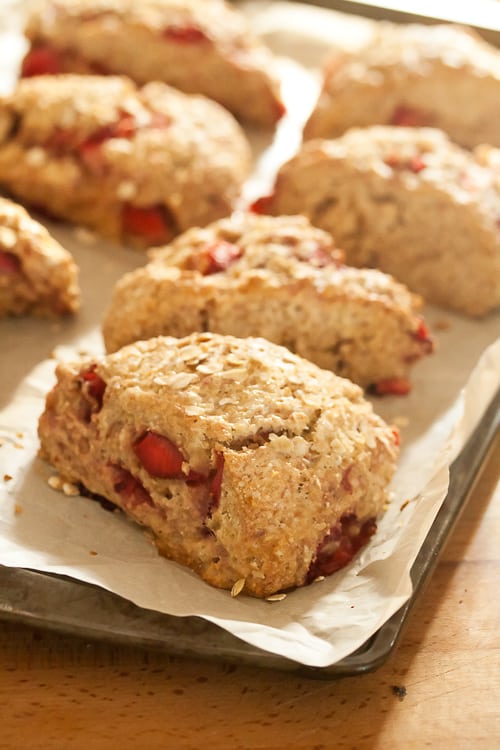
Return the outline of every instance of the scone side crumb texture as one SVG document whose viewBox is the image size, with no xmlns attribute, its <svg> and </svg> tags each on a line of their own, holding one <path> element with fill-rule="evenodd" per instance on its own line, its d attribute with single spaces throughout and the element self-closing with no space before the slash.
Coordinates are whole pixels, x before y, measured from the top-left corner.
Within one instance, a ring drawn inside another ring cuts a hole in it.
<svg viewBox="0 0 500 750">
<path fill-rule="evenodd" d="M 374 34 L 356 54 L 341 50 L 334 51 L 326 62 L 322 92 L 304 130 L 305 138 L 335 138 L 350 128 L 379 124 L 435 127 L 446 131 L 454 141 L 470 148 L 483 142 L 500 146 L 500 50 L 486 42 L 470 29 L 453 25 L 394 24 L 383 22 L 374 25 Z"/>
<path fill-rule="evenodd" d="M 15 196 L 45 210 L 51 215 L 93 228 L 105 236 L 143 246 L 163 243 L 192 225 L 203 225 L 229 213 L 250 168 L 250 147 L 243 131 L 231 114 L 214 102 L 199 96 L 189 96 L 158 82 L 138 88 L 126 78 L 69 75 L 43 76 L 21 80 L 13 93 L 0 99 L 0 183 Z"/>
<path fill-rule="evenodd" d="M 356 385 L 318 367 L 259 337 L 244 339 L 205 333 L 178 339 L 163 337 L 135 343 L 101 359 L 57 367 L 57 384 L 47 397 L 46 409 L 39 422 L 41 453 L 69 482 L 84 485 L 87 491 L 107 498 L 154 532 L 159 550 L 168 557 L 191 568 L 212 585 L 230 590 L 237 580 L 245 579 L 245 593 L 261 597 L 309 582 L 310 571 L 328 573 L 346 563 L 375 529 L 375 519 L 383 512 L 398 453 L 398 434 L 377 416 Z"/>
<path fill-rule="evenodd" d="M 80 292 L 78 282 L 78 269 L 70 253 L 57 242 L 41 224 L 31 218 L 24 208 L 4 198 L 0 198 L 0 316 L 31 313 L 39 315 L 60 315 L 77 312 L 80 304 Z"/>
<path fill-rule="evenodd" d="M 109 0 L 60 0 L 56 3 L 51 0 L 44 0 L 34 8 L 28 20 L 26 31 L 31 47 L 22 65 L 22 75 L 66 72 L 123 74 L 141 84 L 151 81 L 163 81 L 187 93 L 199 93 L 217 101 L 238 117 L 262 126 L 272 127 L 284 113 L 276 62 L 272 54 L 252 33 L 244 15 L 221 0 L 140 0 L 123 0 L 119 3 Z M 141 50 L 141 54 L 129 54 L 134 49 Z"/>
<path fill-rule="evenodd" d="M 343 253 L 336 248 L 331 235 L 313 227 L 305 217 L 272 217 L 240 212 L 202 228 L 191 229 L 168 246 L 151 251 L 149 264 L 124 276 L 117 284 L 103 322 L 103 334 L 108 352 L 136 340 L 164 334 L 179 337 L 203 330 L 238 336 L 261 336 L 366 387 L 383 383 L 387 393 L 391 380 L 393 387 L 410 388 L 408 377 L 411 365 L 433 350 L 432 340 L 420 313 L 420 299 L 390 277 L 376 270 L 350 268 L 342 264 Z"/>
<path fill-rule="evenodd" d="M 347 262 L 353 265 L 377 267 L 390 274 L 432 303 L 473 316 L 483 315 L 500 305 L 500 169 L 492 148 L 486 157 L 482 148 L 478 157 L 450 142 L 444 133 L 436 129 L 374 126 L 369 128 L 354 128 L 336 140 L 310 140 L 278 171 L 273 194 L 256 202 L 253 209 L 276 215 L 302 213 L 315 225 L 333 233 L 338 244 L 345 250 Z"/>
</svg>

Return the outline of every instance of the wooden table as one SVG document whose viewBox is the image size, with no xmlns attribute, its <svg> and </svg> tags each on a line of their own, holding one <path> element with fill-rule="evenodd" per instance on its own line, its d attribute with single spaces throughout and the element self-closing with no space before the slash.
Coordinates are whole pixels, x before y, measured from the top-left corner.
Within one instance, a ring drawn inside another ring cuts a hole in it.
<svg viewBox="0 0 500 750">
<path fill-rule="evenodd" d="M 387 750 L 436 748 L 443 750 L 497 750 L 500 746 L 500 490 L 498 479 L 500 439 L 492 455 L 426 589 L 413 612 L 398 649 L 381 669 L 365 676 L 334 681 L 320 681 L 265 670 L 184 659 L 128 648 L 85 641 L 9 623 L 0 623 L 0 750 L 153 750 L 157 748 L 226 750 L 314 750 L 369 749 Z"/>
</svg>

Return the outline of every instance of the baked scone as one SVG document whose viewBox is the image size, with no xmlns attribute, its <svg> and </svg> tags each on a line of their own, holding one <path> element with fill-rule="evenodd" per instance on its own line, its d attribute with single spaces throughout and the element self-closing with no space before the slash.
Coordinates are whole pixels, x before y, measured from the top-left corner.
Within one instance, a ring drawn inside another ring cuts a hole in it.
<svg viewBox="0 0 500 750">
<path fill-rule="evenodd" d="M 261 598 L 329 574 L 346 564 L 375 531 L 377 518 L 383 511 L 398 452 L 398 433 L 374 413 L 359 387 L 261 338 L 241 339 L 205 333 L 181 338 L 160 337 L 132 344 L 104 358 L 57 366 L 57 383 L 47 397 L 46 408 L 38 423 L 42 456 L 54 465 L 62 477 L 119 506 L 135 520 L 153 530 L 160 553 L 194 570 L 208 583 L 225 589 L 242 588 L 247 593 Z"/>
<path fill-rule="evenodd" d="M 233 116 L 217 104 L 203 97 L 185 95 L 162 83 L 152 83 L 140 88 L 126 78 L 68 75 L 42 76 L 21 80 L 13 93 L 0 99 L 0 184 L 24 202 L 35 205 L 55 217 L 86 225 L 113 239 L 144 246 L 165 242 L 190 226 L 205 224 L 229 213 L 248 171 L 250 160 L 249 142 Z"/>
<path fill-rule="evenodd" d="M 315 225 L 333 234 L 339 245 L 345 250 L 348 263 L 357 266 L 372 266 L 392 275 L 430 302 L 469 315 L 480 316 L 500 305 L 500 187 L 499 170 L 482 163 L 479 157 L 451 143 L 443 132 L 434 129 L 374 126 L 366 129 L 353 129 L 336 140 L 315 140 L 306 142 L 298 153 L 281 168 L 277 176 L 274 193 L 255 202 L 253 210 L 277 215 L 303 213 Z"/>
<path fill-rule="evenodd" d="M 500 50 L 490 45 L 469 29 L 451 25 L 394 24 L 383 22 L 376 25 L 374 33 L 364 47 L 353 52 L 342 51 L 334 52 L 325 64 L 323 89 L 305 128 L 304 138 L 334 138 L 352 127 L 386 124 L 439 128 L 447 132 L 452 140 L 466 147 L 472 147 L 483 142 L 500 146 Z"/>
<path fill-rule="evenodd" d="M 42 225 L 30 217 L 24 208 L 4 198 L 0 198 L 0 317 L 7 315 L 19 315 L 30 313 L 41 315 L 58 315 L 77 312 L 80 302 L 80 294 L 78 282 L 78 269 L 70 253 L 59 244 Z"/>
<path fill-rule="evenodd" d="M 168 246 L 152 250 L 150 264 L 124 276 L 117 285 L 104 320 L 103 333 L 108 352 L 134 341 L 164 334 L 180 337 L 195 331 L 210 331 L 242 337 L 260 336 L 281 345 L 327 369 L 381 393 L 407 393 L 410 387 L 408 375 L 412 363 L 432 350 L 432 341 L 418 312 L 420 299 L 390 277 L 376 270 L 350 268 L 341 264 L 342 253 L 335 249 L 331 236 L 311 226 L 305 217 L 273 217 L 236 213 L 232 217 L 220 220 L 203 229 L 191 229 Z"/>
<path fill-rule="evenodd" d="M 244 16 L 221 0 L 56 0 L 42 0 L 34 7 L 25 32 L 32 46 L 23 61 L 21 74 L 25 76 L 66 72 L 112 74 L 124 74 L 141 84 L 151 81 L 163 81 L 185 92 L 202 94 L 217 101 L 238 117 L 260 125 L 273 126 L 284 112 L 278 76 L 272 72 L 276 65 L 270 51 L 252 35 Z"/>
</svg>

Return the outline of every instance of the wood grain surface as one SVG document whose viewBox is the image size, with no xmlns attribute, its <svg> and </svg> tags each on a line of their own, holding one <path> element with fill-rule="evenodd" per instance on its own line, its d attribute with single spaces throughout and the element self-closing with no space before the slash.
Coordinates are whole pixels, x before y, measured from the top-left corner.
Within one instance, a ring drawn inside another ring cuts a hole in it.
<svg viewBox="0 0 500 750">
<path fill-rule="evenodd" d="M 224 750 L 347 750 L 420 750 L 427 747 L 442 750 L 498 750 L 500 742 L 500 439 L 497 444 L 441 557 L 438 567 L 412 614 L 399 646 L 386 664 L 370 675 L 333 681 L 321 681 L 273 671 L 171 657 L 142 650 L 84 641 L 7 622 L 0 623 L 0 750 L 154 750 L 158 748 Z"/>
</svg>

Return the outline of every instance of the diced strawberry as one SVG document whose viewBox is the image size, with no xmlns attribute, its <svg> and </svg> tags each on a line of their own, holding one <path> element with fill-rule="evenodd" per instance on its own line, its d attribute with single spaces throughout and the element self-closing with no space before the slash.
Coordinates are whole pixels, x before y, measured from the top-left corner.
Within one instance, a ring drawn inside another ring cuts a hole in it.
<svg viewBox="0 0 500 750">
<path fill-rule="evenodd" d="M 18 257 L 12 253 L 0 249 L 0 275 L 13 275 L 18 273 L 21 269 L 21 265 L 20 261 Z"/>
<path fill-rule="evenodd" d="M 409 162 L 408 167 L 412 172 L 417 173 L 423 170 L 427 166 L 420 156 L 414 156 Z"/>
<path fill-rule="evenodd" d="M 182 479 L 193 484 L 204 480 L 207 478 L 198 472 L 190 470 L 188 474 L 184 473 L 183 468 L 186 458 L 172 441 L 168 438 L 152 431 L 146 431 L 133 445 L 133 449 L 140 462 L 149 474 L 159 478 Z"/>
<path fill-rule="evenodd" d="M 92 364 L 87 370 L 80 372 L 80 377 L 84 384 L 86 393 L 95 401 L 99 411 L 102 407 L 104 394 L 105 393 L 106 385 L 105 381 L 96 373 L 96 364 Z"/>
<path fill-rule="evenodd" d="M 163 478 L 186 478 L 186 474 L 182 472 L 182 464 L 185 463 L 185 458 L 181 452 L 172 441 L 165 437 L 154 432 L 146 431 L 133 445 L 133 450 L 144 468 L 153 476 Z"/>
<path fill-rule="evenodd" d="M 399 429 L 393 425 L 392 429 L 392 433 L 394 438 L 394 442 L 397 447 L 399 447 L 401 443 L 401 437 Z"/>
<path fill-rule="evenodd" d="M 428 329 L 423 319 L 420 319 L 418 327 L 414 335 L 417 340 L 424 341 L 426 342 L 432 340 Z"/>
<path fill-rule="evenodd" d="M 233 263 L 242 256 L 243 252 L 240 247 L 232 243 L 221 240 L 208 244 L 195 259 L 197 270 L 204 275 L 210 275 L 224 271 Z"/>
<path fill-rule="evenodd" d="M 407 378 L 399 377 L 392 378 L 388 378 L 377 382 L 371 389 L 376 395 L 399 395 L 397 396 L 407 395 L 411 390 L 411 383 Z"/>
<path fill-rule="evenodd" d="M 21 69 L 21 77 L 29 77 L 47 74 L 56 74 L 62 72 L 61 62 L 59 53 L 54 49 L 48 46 L 39 46 L 29 50 L 22 62 Z"/>
<path fill-rule="evenodd" d="M 118 466 L 113 467 L 116 478 L 113 487 L 114 491 L 121 495 L 124 505 L 134 509 L 137 505 L 146 504 L 154 507 L 154 503 L 150 495 L 139 480 L 132 475 L 129 471 Z"/>
<path fill-rule="evenodd" d="M 169 220 L 165 207 L 159 206 L 140 207 L 129 203 L 123 205 L 122 214 L 122 226 L 125 234 L 142 238 L 150 245 L 167 243 L 171 240 L 175 233 Z"/>
<path fill-rule="evenodd" d="M 209 41 L 209 40 L 204 31 L 194 26 L 169 26 L 163 30 L 162 35 L 165 38 L 183 44 L 196 44 Z"/>
<path fill-rule="evenodd" d="M 255 200 L 249 207 L 250 211 L 257 214 L 267 214 L 272 205 L 274 199 L 274 195 L 272 194 L 267 196 L 263 196 Z"/>
<path fill-rule="evenodd" d="M 328 576 L 344 567 L 352 560 L 354 556 L 369 540 L 375 532 L 377 527 L 375 519 L 369 519 L 359 526 L 356 522 L 356 515 L 351 513 L 343 516 L 338 524 L 332 528 L 319 545 L 315 557 L 310 566 L 307 576 L 307 581 L 312 582 L 319 576 Z"/>
<path fill-rule="evenodd" d="M 274 106 L 275 114 L 275 118 L 276 122 L 286 115 L 287 111 L 285 104 L 281 101 L 277 101 Z"/>
<path fill-rule="evenodd" d="M 403 105 L 399 105 L 394 111 L 390 119 L 390 124 L 399 126 L 416 127 L 424 126 L 430 124 L 430 117 L 428 113 L 420 109 Z"/>
<path fill-rule="evenodd" d="M 408 159 L 404 159 L 398 155 L 394 154 L 390 154 L 384 158 L 384 162 L 394 170 L 408 170 L 417 174 L 421 171 L 426 168 L 427 165 L 419 155 L 414 156 Z"/>
</svg>

